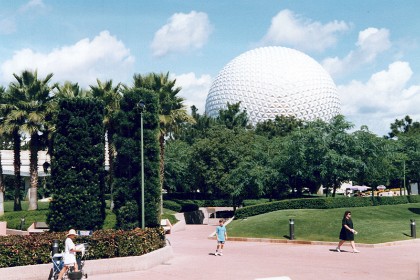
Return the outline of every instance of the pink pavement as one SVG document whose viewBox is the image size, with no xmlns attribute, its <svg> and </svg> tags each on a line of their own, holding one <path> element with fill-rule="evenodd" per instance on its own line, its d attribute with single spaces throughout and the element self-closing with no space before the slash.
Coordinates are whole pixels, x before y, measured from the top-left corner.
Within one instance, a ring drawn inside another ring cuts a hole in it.
<svg viewBox="0 0 420 280">
<path fill-rule="evenodd" d="M 215 230 L 217 219 L 209 219 L 209 225 L 186 225 L 185 230 L 175 231 L 168 235 L 174 254 L 174 258 L 167 262 L 144 271 L 126 272 L 115 274 L 89 276 L 90 280 L 141 279 L 166 280 L 222 280 L 257 279 L 284 280 L 288 279 L 295 280 L 311 279 L 324 280 L 368 279 L 395 280 L 409 280 L 420 279 L 420 239 L 397 243 L 391 246 L 364 246 L 356 242 L 361 253 L 353 254 L 349 244 L 344 244 L 341 254 L 334 251 L 336 244 L 321 244 L 317 245 L 280 243 L 232 241 L 227 240 L 223 256 L 214 256 L 216 241 L 208 238 Z"/>
</svg>

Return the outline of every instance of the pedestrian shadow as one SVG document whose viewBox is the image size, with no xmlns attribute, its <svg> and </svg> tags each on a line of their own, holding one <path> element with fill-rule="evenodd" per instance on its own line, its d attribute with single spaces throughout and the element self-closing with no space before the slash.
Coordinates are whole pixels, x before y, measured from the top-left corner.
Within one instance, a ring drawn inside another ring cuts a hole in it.
<svg viewBox="0 0 420 280">
<path fill-rule="evenodd" d="M 420 215 L 420 208 L 408 208 L 408 210 L 415 214 L 416 214 Z"/>
<path fill-rule="evenodd" d="M 344 252 L 345 253 L 352 252 L 347 250 L 341 249 L 340 248 L 340 252 L 338 252 L 335 248 L 333 249 L 329 249 L 330 252 L 342 253 Z"/>
</svg>

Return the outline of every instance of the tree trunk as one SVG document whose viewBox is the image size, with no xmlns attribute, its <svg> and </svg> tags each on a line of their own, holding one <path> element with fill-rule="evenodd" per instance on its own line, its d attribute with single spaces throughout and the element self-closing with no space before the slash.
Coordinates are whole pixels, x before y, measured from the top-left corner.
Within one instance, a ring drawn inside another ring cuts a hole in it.
<svg viewBox="0 0 420 280">
<path fill-rule="evenodd" d="M 165 142 L 164 135 L 165 134 L 161 133 L 159 138 L 160 152 L 160 185 L 161 189 L 163 189 L 164 177 L 164 160 L 165 146 Z"/>
<path fill-rule="evenodd" d="M 165 137 L 164 133 L 160 133 L 159 141 L 160 149 L 160 192 L 160 211 L 162 215 L 163 213 L 163 196 L 162 192 L 164 183 L 164 163 L 165 145 Z"/>
<path fill-rule="evenodd" d="M 39 134 L 35 133 L 31 135 L 30 145 L 30 188 L 29 195 L 30 193 L 29 201 L 29 205 L 28 210 L 37 210 L 37 201 L 38 201 L 37 197 L 38 175 L 38 135 Z"/>
<path fill-rule="evenodd" d="M 4 197 L 5 187 L 3 177 L 2 159 L 1 150 L 0 153 L 0 216 L 3 216 L 4 214 Z"/>
<path fill-rule="evenodd" d="M 112 139 L 112 134 L 108 129 L 107 133 L 108 149 L 108 158 L 109 164 L 108 177 L 108 181 L 110 188 L 110 208 L 112 211 L 114 207 L 113 194 L 113 187 L 114 167 L 114 151 L 115 151 Z"/>
<path fill-rule="evenodd" d="M 3 216 L 4 214 L 4 191 L 0 189 L 0 216 Z"/>
<path fill-rule="evenodd" d="M 15 177 L 14 184 L 14 211 L 20 211 L 22 210 L 21 203 L 20 190 L 21 192 L 21 179 L 20 170 L 21 166 L 20 153 L 21 138 L 18 130 L 13 131 L 13 135 L 14 161 L 13 163 L 14 167 L 14 173 Z"/>
</svg>

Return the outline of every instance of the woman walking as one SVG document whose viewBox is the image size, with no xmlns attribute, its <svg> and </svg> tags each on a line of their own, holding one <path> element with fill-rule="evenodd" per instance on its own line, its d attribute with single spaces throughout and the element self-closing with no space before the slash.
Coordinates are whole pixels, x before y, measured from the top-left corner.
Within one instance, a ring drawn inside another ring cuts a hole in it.
<svg viewBox="0 0 420 280">
<path fill-rule="evenodd" d="M 336 249 L 337 252 L 341 252 L 340 246 L 341 247 L 344 243 L 346 241 L 350 241 L 352 249 L 353 249 L 353 253 L 359 253 L 361 252 L 357 250 L 355 246 L 354 239 L 354 235 L 357 234 L 357 230 L 356 232 L 353 227 L 353 223 L 351 217 L 351 211 L 345 211 L 342 221 L 342 226 L 339 237 L 340 240 Z"/>
</svg>

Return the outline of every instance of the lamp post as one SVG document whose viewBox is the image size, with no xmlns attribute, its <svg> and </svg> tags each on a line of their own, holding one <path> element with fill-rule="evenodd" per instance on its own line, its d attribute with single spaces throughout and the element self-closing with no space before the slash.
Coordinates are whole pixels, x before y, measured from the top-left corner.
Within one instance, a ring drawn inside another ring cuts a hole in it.
<svg viewBox="0 0 420 280">
<path fill-rule="evenodd" d="M 137 104 L 137 108 L 138 108 L 140 112 L 140 116 L 141 136 L 141 226 L 143 230 L 145 227 L 145 215 L 144 210 L 145 212 L 144 201 L 144 156 L 143 135 L 143 112 L 145 108 L 145 104 L 142 100 Z"/>
</svg>

